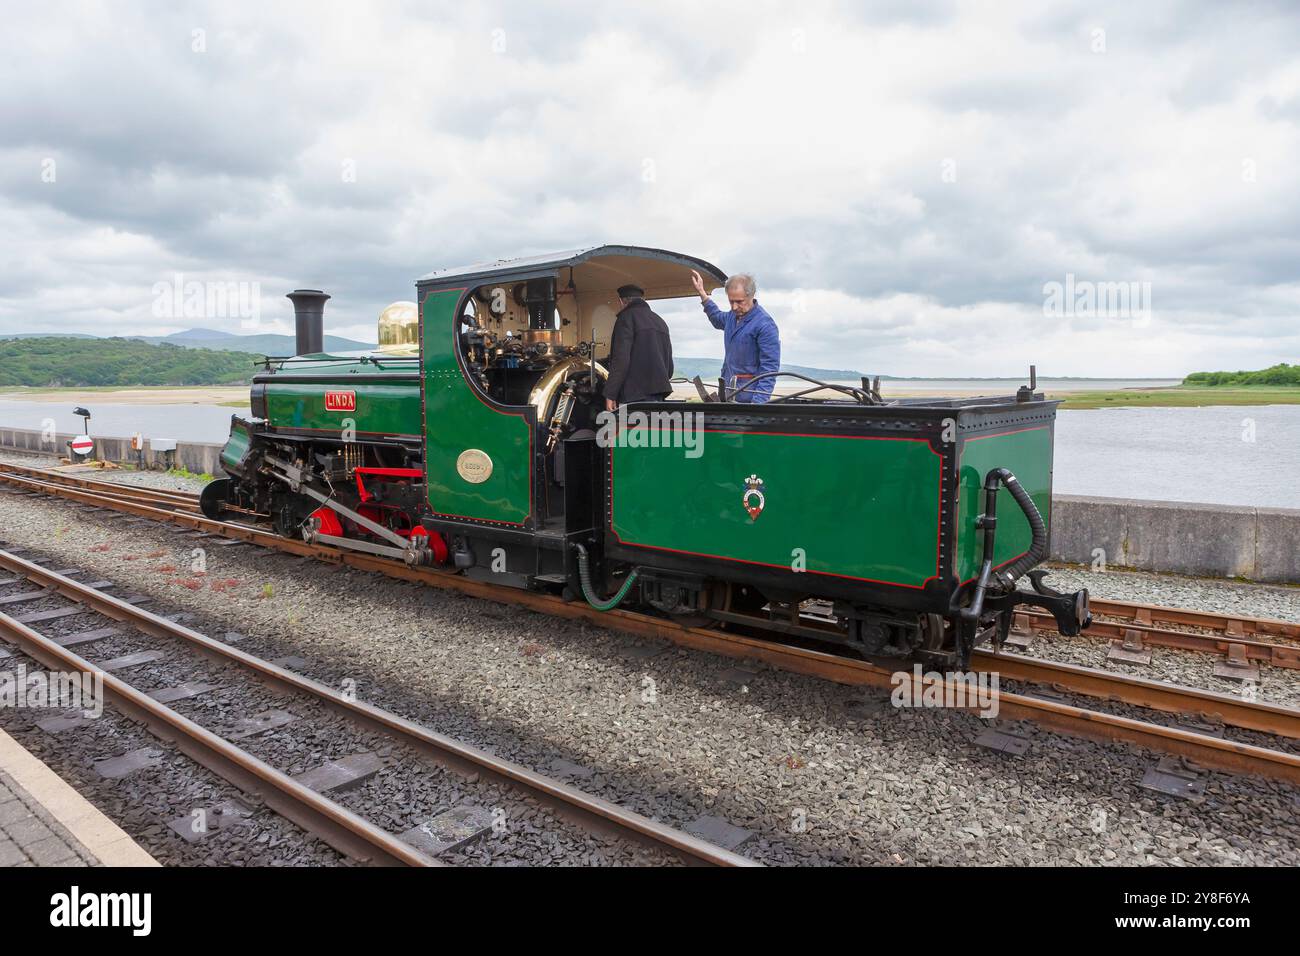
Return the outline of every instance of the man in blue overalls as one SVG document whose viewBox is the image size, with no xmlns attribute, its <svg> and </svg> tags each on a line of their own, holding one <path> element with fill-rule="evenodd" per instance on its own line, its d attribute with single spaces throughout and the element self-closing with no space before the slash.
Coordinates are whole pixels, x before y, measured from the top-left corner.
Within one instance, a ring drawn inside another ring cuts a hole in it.
<svg viewBox="0 0 1300 956">
<path fill-rule="evenodd" d="M 755 376 L 778 371 L 780 367 L 780 338 L 776 323 L 755 299 L 756 285 L 753 276 L 744 273 L 732 275 L 726 282 L 725 289 L 732 310 L 724 312 L 714 303 L 706 292 L 700 275 L 692 270 L 692 281 L 712 326 L 724 332 L 725 354 L 722 375 L 729 393 L 742 388 Z M 775 378 L 766 378 L 735 394 L 736 402 L 763 403 L 770 399 Z"/>
</svg>

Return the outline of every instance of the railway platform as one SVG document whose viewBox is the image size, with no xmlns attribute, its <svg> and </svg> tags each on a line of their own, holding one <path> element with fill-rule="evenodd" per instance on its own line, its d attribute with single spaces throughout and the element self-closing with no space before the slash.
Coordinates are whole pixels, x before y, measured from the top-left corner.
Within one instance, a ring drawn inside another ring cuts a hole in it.
<svg viewBox="0 0 1300 956">
<path fill-rule="evenodd" d="M 0 729 L 0 867 L 158 866 L 157 862 L 130 837 L 52 770 Z"/>
</svg>

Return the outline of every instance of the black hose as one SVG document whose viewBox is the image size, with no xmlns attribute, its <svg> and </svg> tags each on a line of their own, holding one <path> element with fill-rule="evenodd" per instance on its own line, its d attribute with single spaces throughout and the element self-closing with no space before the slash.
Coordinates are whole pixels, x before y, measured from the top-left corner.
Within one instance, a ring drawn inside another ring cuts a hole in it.
<svg viewBox="0 0 1300 956">
<path fill-rule="evenodd" d="M 992 469 L 986 479 L 986 489 L 995 475 L 1007 488 L 1020 507 L 1030 525 L 1032 536 L 1031 547 L 1027 552 L 998 574 L 1005 584 L 1013 586 L 1018 578 L 1026 571 L 1045 560 L 1048 553 L 1048 536 L 1046 524 L 1031 497 L 1012 472 L 1004 468 Z"/>
<path fill-rule="evenodd" d="M 639 572 L 635 569 L 629 575 L 618 592 L 611 598 L 607 600 L 601 599 L 595 591 L 590 576 L 589 560 L 585 547 L 577 543 L 573 543 L 578 555 L 578 565 L 580 582 L 584 597 L 592 608 L 601 611 L 608 611 L 618 606 L 636 581 Z"/>
<path fill-rule="evenodd" d="M 999 583 L 1010 589 L 1014 589 L 1016 581 L 1023 573 L 1047 558 L 1048 540 L 1046 524 L 1029 494 L 1025 491 L 1014 474 L 1005 468 L 994 468 L 987 473 L 984 484 L 986 500 L 985 511 L 976 525 L 984 530 L 983 557 L 981 571 L 969 606 L 960 612 L 962 617 L 968 620 L 977 620 L 982 613 L 985 596 L 991 577 L 996 577 Z M 996 503 L 999 484 L 1005 485 L 1021 509 L 1030 525 L 1032 537 L 1030 549 L 1005 568 L 993 574 L 992 569 L 996 527 Z"/>
</svg>

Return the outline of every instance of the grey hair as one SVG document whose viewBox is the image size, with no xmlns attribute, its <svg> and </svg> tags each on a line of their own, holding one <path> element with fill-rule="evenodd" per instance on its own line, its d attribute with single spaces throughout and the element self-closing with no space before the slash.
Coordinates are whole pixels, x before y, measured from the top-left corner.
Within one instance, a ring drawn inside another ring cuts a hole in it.
<svg viewBox="0 0 1300 956">
<path fill-rule="evenodd" d="M 753 276 L 747 273 L 737 273 L 730 276 L 726 282 L 725 287 L 728 291 L 738 286 L 746 296 L 754 296 L 756 292 L 756 282 Z"/>
</svg>

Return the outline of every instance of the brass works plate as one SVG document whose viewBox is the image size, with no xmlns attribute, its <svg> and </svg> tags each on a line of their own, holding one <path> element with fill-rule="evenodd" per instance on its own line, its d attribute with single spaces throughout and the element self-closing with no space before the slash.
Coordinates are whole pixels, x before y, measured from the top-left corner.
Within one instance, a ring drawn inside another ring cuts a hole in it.
<svg viewBox="0 0 1300 956">
<path fill-rule="evenodd" d="M 478 484 L 484 482 L 491 476 L 493 469 L 492 459 L 484 452 L 478 449 L 467 449 L 459 455 L 456 464 L 458 474 L 466 481 L 473 484 Z"/>
</svg>

